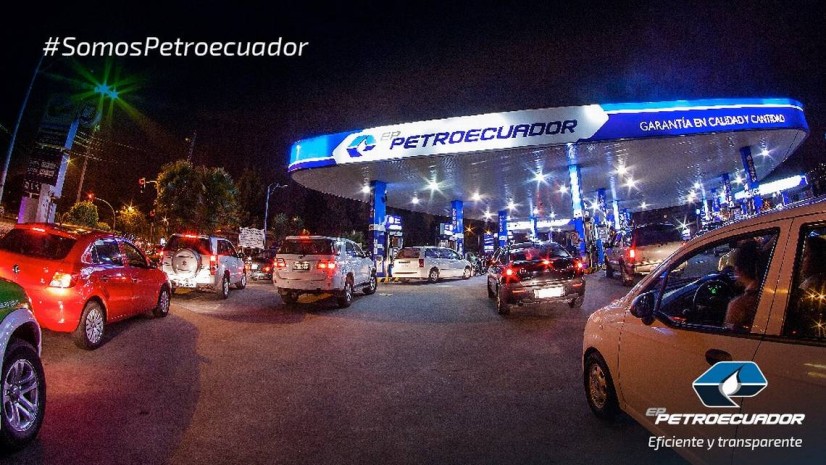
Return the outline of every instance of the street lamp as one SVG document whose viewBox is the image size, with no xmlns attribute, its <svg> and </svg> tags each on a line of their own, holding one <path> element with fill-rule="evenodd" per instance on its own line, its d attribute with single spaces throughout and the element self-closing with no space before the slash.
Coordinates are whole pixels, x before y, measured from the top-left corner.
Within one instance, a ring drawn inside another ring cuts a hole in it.
<svg viewBox="0 0 826 465">
<path fill-rule="evenodd" d="M 288 187 L 288 185 L 282 185 L 277 182 L 272 182 L 267 188 L 265 203 L 264 229 L 264 247 L 266 250 L 266 234 L 268 227 L 268 216 L 269 202 L 271 194 L 273 189 L 284 188 Z"/>
<path fill-rule="evenodd" d="M 111 204 L 105 200 L 101 198 L 97 197 L 93 194 L 89 194 L 88 197 L 91 202 L 95 201 L 93 200 L 98 200 L 104 203 L 109 206 L 112 211 L 113 218 L 112 229 L 114 231 L 115 231 L 116 225 L 116 217 L 115 210 Z"/>
</svg>

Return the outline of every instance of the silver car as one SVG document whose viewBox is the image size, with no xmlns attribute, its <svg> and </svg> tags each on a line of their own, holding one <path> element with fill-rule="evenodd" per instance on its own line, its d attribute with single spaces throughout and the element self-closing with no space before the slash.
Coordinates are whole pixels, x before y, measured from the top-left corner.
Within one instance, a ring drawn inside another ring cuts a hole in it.
<svg viewBox="0 0 826 465">
<path fill-rule="evenodd" d="M 174 234 L 169 239 L 163 251 L 161 268 L 166 274 L 174 290 L 178 288 L 187 288 L 199 290 L 216 292 L 220 298 L 225 299 L 229 296 L 230 287 L 234 286 L 238 289 L 245 289 L 247 282 L 247 277 L 242 254 L 238 253 L 230 241 L 222 237 L 188 234 Z"/>
<path fill-rule="evenodd" d="M 640 226 L 628 231 L 621 231 L 615 236 L 606 249 L 605 256 L 605 266 L 606 276 L 610 277 L 619 272 L 622 283 L 629 286 L 632 284 L 635 275 L 646 275 L 673 253 L 685 242 L 679 229 L 674 225 L 667 223 L 657 223 Z"/>
</svg>

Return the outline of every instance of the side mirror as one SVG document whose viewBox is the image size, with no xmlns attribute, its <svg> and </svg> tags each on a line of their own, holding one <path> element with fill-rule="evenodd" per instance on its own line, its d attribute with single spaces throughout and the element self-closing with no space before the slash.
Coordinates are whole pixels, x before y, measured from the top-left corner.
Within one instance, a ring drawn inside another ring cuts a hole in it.
<svg viewBox="0 0 826 465">
<path fill-rule="evenodd" d="M 653 322 L 654 318 L 653 315 L 656 302 L 654 291 L 650 291 L 639 295 L 632 301 L 630 312 L 632 315 L 642 320 L 644 324 L 649 325 Z"/>
</svg>

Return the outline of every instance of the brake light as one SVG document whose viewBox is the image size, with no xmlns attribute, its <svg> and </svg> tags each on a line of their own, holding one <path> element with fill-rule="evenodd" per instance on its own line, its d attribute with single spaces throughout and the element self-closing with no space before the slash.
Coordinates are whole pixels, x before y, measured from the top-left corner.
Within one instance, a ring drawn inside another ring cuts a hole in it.
<svg viewBox="0 0 826 465">
<path fill-rule="evenodd" d="M 276 268 L 281 269 L 285 269 L 286 267 L 286 263 L 284 259 L 280 258 L 277 258 L 275 264 Z"/>
<path fill-rule="evenodd" d="M 32 227 L 31 230 L 39 232 L 46 232 L 45 229 L 37 227 Z"/>
<path fill-rule="evenodd" d="M 550 260 L 546 259 L 544 259 L 543 258 L 542 263 L 547 266 L 548 265 L 550 265 Z"/>
<path fill-rule="evenodd" d="M 523 270 L 518 270 L 511 267 L 507 267 L 504 271 L 504 276 L 506 281 L 518 281 L 520 280 L 519 273 Z"/>
<path fill-rule="evenodd" d="M 53 277 L 49 284 L 50 287 L 63 288 L 68 288 L 74 286 L 76 282 L 76 276 L 66 273 L 56 272 Z"/>
<path fill-rule="evenodd" d="M 420 268 L 424 268 L 425 264 L 425 260 L 420 258 L 418 261 L 418 265 Z"/>
<path fill-rule="evenodd" d="M 515 271 L 511 268 L 507 268 L 505 271 L 505 275 L 509 277 L 513 276 L 515 275 Z"/>
<path fill-rule="evenodd" d="M 319 269 L 334 270 L 336 267 L 336 263 L 333 261 L 323 260 L 318 262 L 317 267 Z"/>
<path fill-rule="evenodd" d="M 267 266 L 266 265 L 263 269 L 263 270 L 265 273 L 270 271 L 271 269 L 271 267 Z"/>
<path fill-rule="evenodd" d="M 211 255 L 210 258 L 210 274 L 213 275 L 216 273 L 217 269 L 217 265 L 218 257 L 215 255 Z"/>
<path fill-rule="evenodd" d="M 636 255 L 635 249 L 634 248 L 630 248 L 628 251 L 628 258 L 632 260 L 632 261 L 635 259 Z"/>
</svg>

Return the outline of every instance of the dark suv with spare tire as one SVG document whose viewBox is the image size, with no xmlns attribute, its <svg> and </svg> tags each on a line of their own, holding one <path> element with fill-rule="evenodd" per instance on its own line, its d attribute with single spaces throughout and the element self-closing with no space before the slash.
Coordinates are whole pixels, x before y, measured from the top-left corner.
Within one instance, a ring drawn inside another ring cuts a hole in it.
<svg viewBox="0 0 826 465">
<path fill-rule="evenodd" d="M 216 292 L 220 298 L 226 299 L 229 295 L 230 286 L 234 286 L 238 289 L 245 289 L 247 282 L 247 277 L 242 254 L 238 253 L 229 240 L 221 237 L 190 234 L 173 234 L 164 248 L 161 267 L 168 277 L 173 289 L 184 288 Z"/>
</svg>

